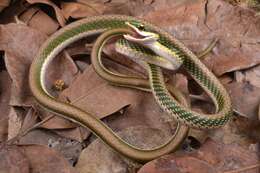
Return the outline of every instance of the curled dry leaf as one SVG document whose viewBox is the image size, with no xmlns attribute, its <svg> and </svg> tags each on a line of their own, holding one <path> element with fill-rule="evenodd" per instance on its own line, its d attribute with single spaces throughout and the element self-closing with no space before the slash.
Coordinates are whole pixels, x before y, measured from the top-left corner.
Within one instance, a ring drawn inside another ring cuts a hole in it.
<svg viewBox="0 0 260 173">
<path fill-rule="evenodd" d="M 12 0 L 2 0 L 0 3 L 0 13 L 5 7 L 9 6 L 9 5 L 11 1 Z"/>
<path fill-rule="evenodd" d="M 34 8 L 30 8 L 19 17 L 20 20 L 24 21 L 27 25 L 40 31 L 41 32 L 47 34 L 45 35 L 50 35 L 56 31 L 59 27 L 59 24 L 55 21 L 52 18 L 42 11 L 40 9 L 33 7 Z M 44 26 L 43 24 L 44 22 Z"/>
<path fill-rule="evenodd" d="M 8 115 L 10 111 L 9 100 L 10 102 L 11 88 L 11 79 L 7 72 L 5 71 L 1 71 L 0 74 L 0 142 L 3 142 L 6 138 L 7 140 L 8 130 Z"/>
<path fill-rule="evenodd" d="M 99 140 L 97 140 L 92 143 L 85 149 L 84 149 L 79 158 L 79 160 L 75 167 L 80 173 L 91 172 L 99 172 L 100 170 L 104 170 L 104 173 L 117 172 L 128 172 L 128 169 L 133 165 L 129 165 L 124 161 L 123 156 L 119 155 Z M 165 134 L 160 129 L 156 129 L 143 126 L 137 126 L 128 128 L 121 131 L 117 134 L 129 143 L 137 147 L 144 149 L 150 149 L 158 146 L 164 143 L 166 138 L 169 136 Z M 135 172 L 134 170 L 131 171 Z"/>
<path fill-rule="evenodd" d="M 55 5 L 55 3 L 54 3 L 49 0 L 25 0 L 28 2 L 32 4 L 39 3 L 41 3 L 51 6 L 55 11 L 56 16 L 59 23 L 62 27 L 64 27 L 66 22 L 65 18 L 64 17 L 60 8 Z"/>
<path fill-rule="evenodd" d="M 216 173 L 228 171 L 233 170 L 238 170 L 245 167 L 259 163 L 257 154 L 253 151 L 246 149 L 235 144 L 229 145 L 223 145 L 225 144 L 215 142 L 209 139 L 199 150 L 192 153 L 176 153 L 168 155 L 150 162 L 143 166 L 137 173 L 164 173 L 169 172 L 184 173 L 188 172 L 191 173 Z M 257 173 L 257 170 L 251 170 L 247 172 Z"/>
</svg>

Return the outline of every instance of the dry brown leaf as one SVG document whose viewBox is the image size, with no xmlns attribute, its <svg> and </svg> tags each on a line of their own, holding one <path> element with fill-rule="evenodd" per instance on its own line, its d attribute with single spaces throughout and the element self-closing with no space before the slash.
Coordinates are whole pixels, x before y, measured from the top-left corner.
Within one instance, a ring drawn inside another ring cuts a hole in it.
<svg viewBox="0 0 260 173">
<path fill-rule="evenodd" d="M 37 30 L 33 29 L 21 24 L 15 24 L 11 23 L 11 24 L 4 25 L 0 25 L 0 36 L 1 34 L 0 41 L 0 50 L 3 50 L 17 57 L 22 58 L 24 59 L 20 61 L 30 64 L 36 55 L 40 46 L 42 45 L 43 41 L 47 38 L 44 34 L 37 31 Z"/>
<path fill-rule="evenodd" d="M 0 12 L 6 7 L 10 4 L 11 0 L 2 0 L 0 3 Z"/>
<path fill-rule="evenodd" d="M 61 8 L 64 15 L 67 20 L 69 17 L 76 18 L 81 18 L 95 15 L 99 15 L 103 14 L 106 7 L 103 3 L 98 2 L 88 1 L 90 2 L 86 4 L 73 2 L 62 2 L 61 4 Z"/>
<path fill-rule="evenodd" d="M 260 120 L 260 105 L 259 103 L 258 112 L 258 120 Z"/>
<path fill-rule="evenodd" d="M 47 68 L 46 79 L 46 87 L 51 94 L 54 95 L 58 95 L 58 94 L 60 91 L 56 89 L 55 91 L 55 82 L 58 80 L 62 80 L 64 83 L 64 89 L 68 87 L 72 82 L 79 74 L 79 71 L 77 66 L 73 60 L 68 54 L 66 50 L 65 50 L 53 59 L 53 60 L 49 65 Z"/>
<path fill-rule="evenodd" d="M 60 129 L 54 130 L 54 132 L 63 137 L 64 137 L 75 140 L 80 142 L 84 142 L 82 141 L 86 140 L 90 133 L 88 129 L 80 126 L 80 127 L 73 128 L 69 129 Z"/>
<path fill-rule="evenodd" d="M 40 129 L 36 129 L 32 131 L 31 131 L 24 136 L 22 136 L 19 140 L 18 144 L 21 145 L 35 144 L 45 146 L 53 149 L 57 151 L 62 154 L 64 158 L 70 162 L 72 165 L 76 162 L 79 155 L 82 149 L 82 147 L 80 143 L 74 140 L 68 138 L 64 138 L 50 131 L 48 131 Z"/>
<path fill-rule="evenodd" d="M 69 164 L 59 153 L 54 150 L 44 146 L 36 145 L 27 145 L 25 146 L 20 146 L 20 148 L 23 152 L 24 156 L 26 157 L 29 162 L 30 166 L 30 173 L 40 173 L 38 172 L 45 173 L 55 173 L 59 172 L 60 173 L 76 173 L 75 169 L 70 165 Z"/>
<path fill-rule="evenodd" d="M 260 65 L 257 66 L 248 70 L 244 72 L 245 76 L 245 81 L 249 82 L 250 84 L 259 88 L 260 88 Z"/>
<path fill-rule="evenodd" d="M 32 104 L 32 98 L 27 96 L 30 96 L 31 94 L 28 84 L 27 85 L 28 79 L 28 73 L 30 65 L 30 60 L 27 58 L 22 57 L 18 57 L 13 55 L 7 51 L 5 53 L 5 61 L 8 72 L 9 73 L 11 77 L 13 82 L 11 87 L 12 91 L 10 103 L 10 105 L 15 106 L 27 106 Z"/>
<path fill-rule="evenodd" d="M 0 172 L 3 173 L 30 173 L 30 167 L 28 159 L 24 157 L 24 155 L 20 148 L 16 146 L 9 146 L 1 148 L 0 153 Z"/>
<path fill-rule="evenodd" d="M 56 17 L 60 25 L 63 27 L 65 26 L 66 21 L 64 17 L 60 8 L 55 5 L 55 3 L 54 3 L 49 0 L 25 0 L 28 2 L 32 4 L 38 3 L 42 3 L 50 6 L 55 10 Z"/>
<path fill-rule="evenodd" d="M 32 103 L 31 97 L 27 97 L 31 94 L 28 85 L 28 73 L 31 62 L 36 55 L 38 50 L 40 46 L 47 37 L 36 30 L 20 24 L 9 24 L 7 25 L 0 25 L 0 50 L 5 50 L 5 62 L 7 70 L 11 77 L 13 82 L 12 85 L 12 94 L 10 104 L 15 106 L 28 105 Z"/>
<path fill-rule="evenodd" d="M 49 16 L 45 13 L 39 9 L 34 7 L 29 9 L 20 16 L 19 19 L 23 21 L 29 26 L 38 30 L 41 32 L 47 34 L 45 35 L 50 35 L 56 31 L 59 27 L 59 24 L 55 21 Z M 43 24 L 44 22 L 44 26 Z"/>
<path fill-rule="evenodd" d="M 133 1 L 123 0 L 104 1 L 103 2 L 99 0 L 77 0 L 78 3 L 84 4 L 88 6 L 92 7 L 99 12 L 100 16 L 102 14 L 120 14 L 129 15 L 133 15 L 137 14 L 135 9 L 140 9 L 140 4 L 144 3 L 142 1 L 142 0 Z M 142 3 L 137 3 L 137 1 L 140 2 Z"/>
<path fill-rule="evenodd" d="M 225 85 L 230 94 L 233 106 L 233 107 L 236 111 L 240 112 L 245 115 L 251 120 L 255 120 L 258 119 L 257 116 L 259 103 L 260 101 L 260 88 L 254 86 L 248 83 L 244 83 L 232 82 L 232 83 Z"/>
<path fill-rule="evenodd" d="M 32 108 L 30 108 L 27 112 L 23 120 L 22 126 L 21 129 L 22 133 L 23 132 L 32 127 L 33 127 L 33 125 L 37 123 L 37 119 L 38 117 L 34 109 Z"/>
<path fill-rule="evenodd" d="M 112 150 L 99 140 L 97 140 L 92 143 L 85 149 L 82 152 L 79 158 L 79 160 L 75 167 L 76 167 L 77 171 L 81 173 L 90 172 L 99 172 L 104 169 L 104 173 L 116 172 L 120 169 L 120 172 L 127 172 L 129 168 L 126 162 L 122 159 L 123 157 L 118 155 L 117 153 Z M 136 126 L 134 127 L 125 129 L 118 133 L 119 137 L 120 136 L 129 143 L 135 146 L 140 148 L 147 149 L 153 148 L 159 146 L 166 141 L 163 139 L 170 137 L 162 132 L 160 129 L 156 129 L 143 126 Z"/>
<path fill-rule="evenodd" d="M 8 121 L 8 139 L 14 138 L 14 137 L 18 135 L 22 126 L 23 120 L 23 111 L 18 108 L 13 107 L 12 106 L 8 116 L 9 120 Z"/>
<path fill-rule="evenodd" d="M 3 140 L 7 139 L 8 131 L 8 115 L 10 111 L 10 107 L 9 104 L 11 92 L 11 81 L 10 77 L 6 71 L 1 71 L 0 74 L 0 142 L 5 141 Z"/>
<path fill-rule="evenodd" d="M 194 50 L 201 50 L 208 45 L 213 38 L 218 38 L 219 42 L 214 49 L 212 54 L 205 58 L 205 62 L 209 68 L 211 68 L 216 75 L 221 75 L 225 73 L 254 66 L 260 63 L 259 53 L 260 49 L 259 40 L 260 32 L 258 22 L 259 24 L 260 17 L 255 17 L 253 12 L 241 8 L 237 8 L 221 0 L 209 0 L 207 4 L 205 1 L 186 1 L 177 6 L 173 3 L 166 4 L 155 10 L 148 13 L 144 13 L 142 16 L 146 19 L 166 29 Z M 207 16 L 205 16 L 205 7 L 207 10 Z"/>
<path fill-rule="evenodd" d="M 110 85 L 105 81 L 98 76 L 91 66 L 84 71 L 82 75 L 80 75 L 73 81 L 72 85 L 62 93 L 62 97 L 67 99 L 73 104 L 86 111 L 97 116 L 97 117 L 102 118 L 115 112 L 116 112 L 130 103 L 133 98 L 131 97 L 135 97 L 135 93 L 123 88 L 117 88 Z"/>
<path fill-rule="evenodd" d="M 211 140 L 207 140 L 207 141 L 199 150 L 192 153 L 178 153 L 180 154 L 175 153 L 168 156 L 162 157 L 148 163 L 141 168 L 137 173 L 166 173 L 170 172 L 187 173 L 185 172 L 194 173 L 217 173 L 232 170 L 240 170 L 238 169 L 255 164 L 259 162 L 258 156 L 255 152 L 236 145 L 237 144 L 230 145 L 226 145 L 219 143 L 217 143 Z M 248 171 L 248 173 L 256 173 L 258 169 Z"/>
</svg>

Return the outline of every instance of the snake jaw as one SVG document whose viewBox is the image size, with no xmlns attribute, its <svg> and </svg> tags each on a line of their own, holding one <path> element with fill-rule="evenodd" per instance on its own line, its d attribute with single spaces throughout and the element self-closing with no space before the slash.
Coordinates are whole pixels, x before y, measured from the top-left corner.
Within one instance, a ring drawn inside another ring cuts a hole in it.
<svg viewBox="0 0 260 173">
<path fill-rule="evenodd" d="M 125 22 L 125 24 L 131 28 L 137 35 L 138 36 L 133 36 L 128 34 L 124 35 L 124 38 L 130 41 L 138 43 L 145 45 L 146 44 L 150 44 L 155 42 L 159 39 L 159 35 L 151 32 L 144 31 L 138 28 L 129 22 Z"/>
</svg>

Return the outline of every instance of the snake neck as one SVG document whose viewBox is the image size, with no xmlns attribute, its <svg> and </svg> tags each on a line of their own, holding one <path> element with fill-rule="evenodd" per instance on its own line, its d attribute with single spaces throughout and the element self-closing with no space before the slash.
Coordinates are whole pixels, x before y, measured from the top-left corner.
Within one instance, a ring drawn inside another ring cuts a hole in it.
<svg viewBox="0 0 260 173">
<path fill-rule="evenodd" d="M 172 65 L 174 68 L 174 70 L 178 69 L 182 64 L 183 62 L 182 58 L 175 52 L 174 51 L 170 49 L 158 42 L 152 42 L 150 43 L 146 43 L 142 45 L 150 49 L 156 54 L 160 56 L 165 58 L 167 60 L 172 63 Z"/>
</svg>

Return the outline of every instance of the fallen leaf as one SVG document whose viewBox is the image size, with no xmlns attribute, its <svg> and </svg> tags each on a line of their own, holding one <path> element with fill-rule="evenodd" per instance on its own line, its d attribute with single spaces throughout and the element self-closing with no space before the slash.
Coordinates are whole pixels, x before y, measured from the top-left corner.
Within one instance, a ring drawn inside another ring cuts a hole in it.
<svg viewBox="0 0 260 173">
<path fill-rule="evenodd" d="M 35 112 L 33 108 L 30 108 L 27 112 L 23 120 L 22 127 L 21 126 L 21 131 L 24 131 L 28 129 L 33 127 L 33 125 L 37 123 L 37 119 L 38 117 L 36 111 Z"/>
<path fill-rule="evenodd" d="M 232 83 L 225 85 L 227 89 L 228 90 L 232 101 L 233 107 L 236 110 L 247 116 L 246 118 L 248 118 L 251 120 L 255 120 L 257 119 L 258 105 L 259 107 L 260 97 L 260 88 L 254 86 L 249 83 L 244 83 L 232 82 Z"/>
<path fill-rule="evenodd" d="M 66 21 L 64 17 L 60 8 L 55 5 L 55 3 L 54 3 L 49 0 L 25 0 L 28 2 L 32 4 L 39 3 L 45 4 L 50 6 L 54 9 L 56 16 L 57 19 L 60 25 L 63 27 L 65 26 Z"/>
<path fill-rule="evenodd" d="M 36 55 L 38 50 L 40 46 L 46 38 L 46 36 L 36 30 L 21 24 L 9 24 L 7 25 L 0 25 L 0 36 L 1 34 L 0 43 L 0 50 L 5 50 L 5 64 L 8 72 L 12 80 L 12 94 L 10 104 L 14 106 L 19 106 L 23 105 L 27 106 L 33 103 L 30 96 L 30 92 L 28 84 L 28 75 L 29 69 L 31 62 Z"/>
<path fill-rule="evenodd" d="M 8 130 L 8 116 L 11 107 L 9 105 L 10 98 L 11 92 L 10 88 L 11 84 L 11 80 L 10 77 L 6 71 L 1 71 L 0 74 L 0 142 L 3 142 L 6 138 L 7 140 Z M 5 92 L 2 92 L 3 91 Z"/>
<path fill-rule="evenodd" d="M 22 13 L 27 9 L 26 5 L 28 4 L 23 2 L 25 1 L 12 1 L 12 5 L 9 5 L 8 8 L 4 8 L 6 9 L 2 11 L 0 17 L 0 24 L 6 24 L 15 22 L 15 18 L 17 18 L 14 16 L 18 16 Z M 4 1 L 10 1 L 8 0 L 1 0 L 1 2 Z"/>
<path fill-rule="evenodd" d="M 258 120 L 260 120 L 260 105 L 259 103 L 258 112 Z"/>
<path fill-rule="evenodd" d="M 9 121 L 8 119 L 8 139 L 14 138 L 14 137 L 18 135 L 21 129 L 23 121 L 23 111 L 21 109 L 13 107 L 11 107 L 8 117 Z"/>
<path fill-rule="evenodd" d="M 244 73 L 245 75 L 245 81 L 249 82 L 252 85 L 256 87 L 260 88 L 260 65 L 257 66 L 245 71 Z"/>
<path fill-rule="evenodd" d="M 30 173 L 30 167 L 28 159 L 24 157 L 24 155 L 20 148 L 16 146 L 7 146 L 0 149 L 0 167 L 1 173 Z"/>
<path fill-rule="evenodd" d="M 54 130 L 54 132 L 63 137 L 75 140 L 80 142 L 84 142 L 82 141 L 86 140 L 90 133 L 90 131 L 86 128 L 79 126 L 79 127 L 68 129 L 58 129 Z"/>
<path fill-rule="evenodd" d="M 99 15 L 106 14 L 119 14 L 128 15 L 132 15 L 136 14 L 134 10 L 140 7 L 138 5 L 142 4 L 142 0 L 132 1 L 122 0 L 104 1 L 103 2 L 99 0 L 77 0 L 78 3 L 84 4 L 90 7 L 91 8 L 95 9 L 95 10 Z M 141 2 L 141 3 L 137 3 L 140 2 Z"/>
<path fill-rule="evenodd" d="M 34 7 L 33 7 L 31 8 L 30 8 L 19 17 L 19 19 L 23 21 L 29 26 L 40 31 L 41 32 L 47 34 L 45 35 L 50 35 L 54 33 L 59 27 L 59 24 L 55 21 L 49 16 L 45 13 L 39 9 Z M 44 22 L 44 26 L 43 24 Z"/>
<path fill-rule="evenodd" d="M 0 12 L 6 7 L 10 4 L 11 0 L 2 0 L 0 3 Z"/>
<path fill-rule="evenodd" d="M 161 157 L 144 165 L 137 173 L 166 173 L 170 172 L 183 173 L 189 172 L 190 173 L 216 173 L 234 170 L 238 170 L 243 168 L 247 166 L 253 165 L 259 162 L 257 154 L 255 152 L 236 145 L 236 144 L 229 145 L 225 145 L 221 143 L 214 142 L 214 141 L 209 139 L 200 149 L 191 153 L 174 153 L 167 156 Z M 248 172 L 256 173 L 256 170 L 248 170 Z"/>
<path fill-rule="evenodd" d="M 20 146 L 20 148 L 23 152 L 24 156 L 28 159 L 30 166 L 30 172 L 33 173 L 40 173 L 38 172 L 45 173 L 58 173 L 56 172 L 63 173 L 76 173 L 75 169 L 70 165 L 69 164 L 59 153 L 54 150 L 44 146 L 36 145 L 27 145 L 25 146 Z"/>
<path fill-rule="evenodd" d="M 103 3 L 90 1 L 89 2 L 85 4 L 81 3 L 73 2 L 65 2 L 61 3 L 61 8 L 64 15 L 66 19 L 69 19 L 69 17 L 76 18 L 81 18 L 95 15 L 99 15 L 103 14 L 104 11 L 106 7 Z"/>
<path fill-rule="evenodd" d="M 62 137 L 54 133 L 54 132 L 41 129 L 33 129 L 35 130 L 31 131 L 24 136 L 20 137 L 19 140 L 18 144 L 21 145 L 29 145 L 34 144 L 39 146 L 52 148 L 52 149 L 57 151 L 62 154 L 62 157 L 66 159 L 71 165 L 75 164 L 80 153 L 82 149 L 82 145 L 78 142 L 74 140 L 67 138 Z M 44 152 L 44 147 L 43 151 L 39 151 L 40 153 Z"/>
<path fill-rule="evenodd" d="M 100 118 L 102 118 L 115 112 L 116 112 L 130 103 L 133 98 L 131 97 L 135 97 L 135 93 L 126 89 L 122 88 L 117 88 L 112 86 L 98 76 L 91 66 L 83 72 L 83 74 L 78 77 L 73 81 L 72 85 L 62 93 L 62 97 L 70 101 L 70 103 Z"/>
<path fill-rule="evenodd" d="M 65 50 L 53 59 L 53 60 L 49 65 L 47 68 L 46 79 L 46 87 L 49 92 L 53 95 L 56 96 L 63 90 L 68 87 L 79 74 L 79 71 L 77 66 L 66 50 Z M 56 89 L 55 88 L 55 82 L 58 80 L 60 80 L 64 82 L 64 88 L 60 91 Z"/>
</svg>

